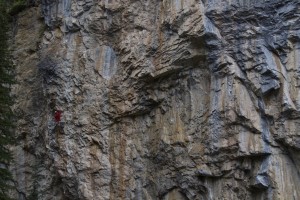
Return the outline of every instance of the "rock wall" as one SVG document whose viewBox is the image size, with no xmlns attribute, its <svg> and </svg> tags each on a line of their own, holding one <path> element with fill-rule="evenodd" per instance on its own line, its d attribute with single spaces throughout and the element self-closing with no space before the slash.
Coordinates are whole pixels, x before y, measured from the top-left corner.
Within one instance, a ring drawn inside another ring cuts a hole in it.
<svg viewBox="0 0 300 200">
<path fill-rule="evenodd" d="M 17 67 L 17 77 L 19 84 L 13 89 L 17 100 L 14 109 L 18 117 L 17 132 L 21 144 L 14 148 L 15 164 L 12 168 L 15 176 L 17 191 L 12 194 L 16 199 L 58 199 L 115 200 L 119 199 L 205 200 L 231 200 L 235 199 L 256 200 L 300 200 L 300 133 L 300 103 L 299 76 L 300 68 L 300 2 L 296 0 L 160 0 L 43 0 L 17 15 L 14 28 L 14 60 Z M 56 122 L 54 116 L 57 110 L 62 111 L 62 121 Z"/>
</svg>

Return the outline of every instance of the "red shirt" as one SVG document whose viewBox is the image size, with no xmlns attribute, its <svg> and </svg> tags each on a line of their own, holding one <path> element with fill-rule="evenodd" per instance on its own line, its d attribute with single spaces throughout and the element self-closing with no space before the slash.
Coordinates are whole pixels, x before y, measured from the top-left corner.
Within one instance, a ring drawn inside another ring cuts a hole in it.
<svg viewBox="0 0 300 200">
<path fill-rule="evenodd" d="M 55 111 L 54 116 L 55 122 L 60 122 L 61 121 L 61 117 L 62 111 Z"/>
</svg>

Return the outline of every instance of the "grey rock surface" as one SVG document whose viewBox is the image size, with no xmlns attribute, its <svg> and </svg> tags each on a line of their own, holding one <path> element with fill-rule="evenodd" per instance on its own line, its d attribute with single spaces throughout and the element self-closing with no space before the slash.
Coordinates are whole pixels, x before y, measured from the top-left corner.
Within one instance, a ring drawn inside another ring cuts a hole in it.
<svg viewBox="0 0 300 200">
<path fill-rule="evenodd" d="M 130 199 L 197 200 L 232 200 L 236 199 L 255 200 L 300 200 L 300 89 L 300 2 L 296 0 L 160 0 L 77 0 L 42 0 L 18 15 L 14 25 L 13 54 L 19 84 L 15 86 L 13 92 L 17 99 L 14 108 L 18 118 L 16 130 L 21 143 L 13 149 L 16 159 L 13 168 L 17 189 L 12 195 L 17 199 L 27 199 L 36 193 L 39 199 L 59 200 L 64 199 L 106 200 Z M 62 110 L 62 118 L 60 122 L 55 121 L 55 110 Z"/>
</svg>

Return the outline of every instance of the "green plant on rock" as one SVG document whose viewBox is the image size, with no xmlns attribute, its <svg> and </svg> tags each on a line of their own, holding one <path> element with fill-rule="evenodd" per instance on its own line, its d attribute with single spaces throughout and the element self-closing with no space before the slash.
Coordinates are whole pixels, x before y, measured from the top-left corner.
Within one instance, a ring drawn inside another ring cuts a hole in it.
<svg viewBox="0 0 300 200">
<path fill-rule="evenodd" d="M 15 144 L 14 129 L 14 116 L 11 107 L 13 105 L 13 101 L 10 95 L 11 86 L 14 82 L 13 66 L 11 62 L 10 55 L 8 48 L 8 29 L 9 31 L 8 22 L 9 17 L 7 14 L 7 2 L 9 1 L 0 0 L 0 64 L 0 200 L 6 200 L 10 199 L 8 195 L 8 191 L 13 188 L 12 183 L 12 176 L 8 168 L 13 158 L 12 154 L 9 149 L 9 146 Z"/>
<path fill-rule="evenodd" d="M 21 12 L 25 9 L 26 9 L 28 4 L 27 5 L 27 0 L 15 0 L 14 2 L 13 0 L 13 4 L 10 7 L 8 11 L 9 15 L 13 16 Z"/>
</svg>

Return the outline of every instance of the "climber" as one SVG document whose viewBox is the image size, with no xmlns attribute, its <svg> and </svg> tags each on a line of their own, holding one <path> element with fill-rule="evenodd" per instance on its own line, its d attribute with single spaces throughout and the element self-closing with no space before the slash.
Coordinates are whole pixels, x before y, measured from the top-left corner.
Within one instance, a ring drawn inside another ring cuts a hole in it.
<svg viewBox="0 0 300 200">
<path fill-rule="evenodd" d="M 62 111 L 58 110 L 57 109 L 54 113 L 54 118 L 56 123 L 59 123 L 61 121 L 61 117 Z"/>
</svg>

